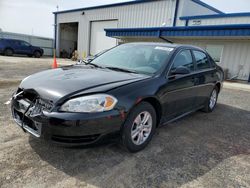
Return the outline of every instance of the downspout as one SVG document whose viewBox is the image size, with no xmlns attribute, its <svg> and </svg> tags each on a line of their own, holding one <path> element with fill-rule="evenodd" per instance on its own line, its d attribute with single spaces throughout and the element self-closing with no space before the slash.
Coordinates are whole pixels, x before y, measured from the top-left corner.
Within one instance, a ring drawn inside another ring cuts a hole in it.
<svg viewBox="0 0 250 188">
<path fill-rule="evenodd" d="M 161 36 L 161 30 L 158 30 L 158 38 L 159 38 L 169 43 L 173 44 L 173 42 Z"/>
<path fill-rule="evenodd" d="M 177 26 L 176 25 L 176 22 L 178 14 L 179 2 L 179 0 L 176 0 L 176 3 L 174 16 L 173 27 Z"/>
<path fill-rule="evenodd" d="M 54 50 L 56 50 L 56 49 L 57 45 L 56 47 L 57 41 L 57 15 L 55 12 L 54 17 Z M 55 55 L 55 54 L 54 53 L 54 55 Z"/>
</svg>

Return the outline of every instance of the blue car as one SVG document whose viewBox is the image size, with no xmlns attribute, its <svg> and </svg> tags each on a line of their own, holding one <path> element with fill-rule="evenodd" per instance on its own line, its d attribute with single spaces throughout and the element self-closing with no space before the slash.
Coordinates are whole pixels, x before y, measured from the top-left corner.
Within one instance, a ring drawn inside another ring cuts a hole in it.
<svg viewBox="0 0 250 188">
<path fill-rule="evenodd" d="M 0 54 L 2 54 L 8 56 L 12 56 L 13 54 L 17 54 L 26 55 L 30 57 L 35 56 L 33 57 L 40 58 L 43 54 L 44 52 L 42 48 L 35 46 L 33 46 L 27 42 L 22 40 L 10 39 L 0 39 Z"/>
</svg>

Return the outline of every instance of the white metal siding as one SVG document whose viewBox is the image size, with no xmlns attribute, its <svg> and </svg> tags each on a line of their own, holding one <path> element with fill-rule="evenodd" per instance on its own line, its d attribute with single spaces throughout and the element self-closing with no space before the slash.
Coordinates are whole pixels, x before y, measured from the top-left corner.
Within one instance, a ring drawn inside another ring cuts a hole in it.
<svg viewBox="0 0 250 188">
<path fill-rule="evenodd" d="M 104 28 L 116 28 L 117 26 L 117 20 L 113 20 L 115 21 L 97 21 L 91 22 L 91 33 L 90 50 L 90 54 L 93 55 L 94 55 L 104 50 L 109 49 L 117 45 L 117 43 L 116 39 L 109 37 L 108 38 L 105 34 Z"/>
<path fill-rule="evenodd" d="M 250 24 L 250 16 L 246 17 L 234 17 L 218 18 L 203 19 L 199 19 L 189 20 L 189 26 L 192 26 L 193 25 L 193 21 L 199 21 L 197 20 L 201 21 L 201 24 L 199 25 L 220 25 L 237 24 Z"/>
<path fill-rule="evenodd" d="M 224 46 L 220 65 L 224 68 L 229 70 L 230 77 L 232 77 L 236 75 L 238 75 L 238 79 L 247 80 L 248 80 L 250 72 L 250 41 L 248 40 L 245 41 L 241 40 L 184 40 L 176 39 L 175 43 L 176 42 L 184 44 L 189 44 L 197 46 L 199 46 L 205 50 L 207 45 L 215 45 L 215 44 Z"/>
<path fill-rule="evenodd" d="M 175 8 L 176 0 L 160 0 L 158 1 L 141 3 L 139 4 L 134 4 L 122 6 L 113 7 L 88 10 L 84 11 L 84 15 L 82 15 L 82 11 L 73 12 L 67 13 L 62 13 L 57 15 L 57 24 L 61 23 L 74 22 L 79 22 L 78 39 L 78 49 L 80 53 L 86 52 L 89 53 L 90 35 L 90 21 L 110 20 L 114 19 L 118 20 L 118 28 L 123 28 L 146 27 L 158 27 L 165 23 L 165 26 L 172 26 Z M 57 46 L 59 45 L 57 39 Z M 59 30 L 57 34 L 60 34 Z"/>
<path fill-rule="evenodd" d="M 211 10 L 194 2 L 190 0 L 180 0 L 179 3 L 178 13 L 176 25 L 179 26 L 185 26 L 185 20 L 181 20 L 178 18 L 184 16 L 188 16 L 205 15 L 218 14 L 218 13 Z"/>
</svg>

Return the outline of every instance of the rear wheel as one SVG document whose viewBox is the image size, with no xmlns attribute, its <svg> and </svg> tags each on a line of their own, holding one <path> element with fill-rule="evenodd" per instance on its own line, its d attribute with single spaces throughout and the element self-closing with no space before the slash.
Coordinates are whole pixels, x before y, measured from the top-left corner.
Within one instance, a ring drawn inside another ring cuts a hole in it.
<svg viewBox="0 0 250 188">
<path fill-rule="evenodd" d="M 152 105 L 146 102 L 142 102 L 135 107 L 129 115 L 123 127 L 122 134 L 122 143 L 123 145 L 128 151 L 133 152 L 137 152 L 145 148 L 151 140 L 154 134 L 156 127 L 156 114 L 155 110 Z"/>
<path fill-rule="evenodd" d="M 35 51 L 34 54 L 35 59 L 36 58 L 40 58 L 41 57 L 41 53 L 39 51 Z"/>
<path fill-rule="evenodd" d="M 218 91 L 219 91 L 217 86 L 215 86 L 211 93 L 209 98 L 205 104 L 205 107 L 203 109 L 204 112 L 212 112 L 214 109 L 217 103 L 218 95 Z"/>
<path fill-rule="evenodd" d="M 14 53 L 12 49 L 8 48 L 6 50 L 5 48 L 4 55 L 7 56 L 13 56 L 13 52 Z"/>
</svg>

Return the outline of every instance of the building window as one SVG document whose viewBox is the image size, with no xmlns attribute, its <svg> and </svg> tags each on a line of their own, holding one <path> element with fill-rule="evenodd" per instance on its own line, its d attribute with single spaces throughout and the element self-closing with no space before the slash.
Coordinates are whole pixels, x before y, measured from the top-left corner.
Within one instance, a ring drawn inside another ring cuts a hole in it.
<svg viewBox="0 0 250 188">
<path fill-rule="evenodd" d="M 206 48 L 206 50 L 216 63 L 220 63 L 221 62 L 223 50 L 224 46 L 222 45 L 207 45 Z"/>
</svg>

